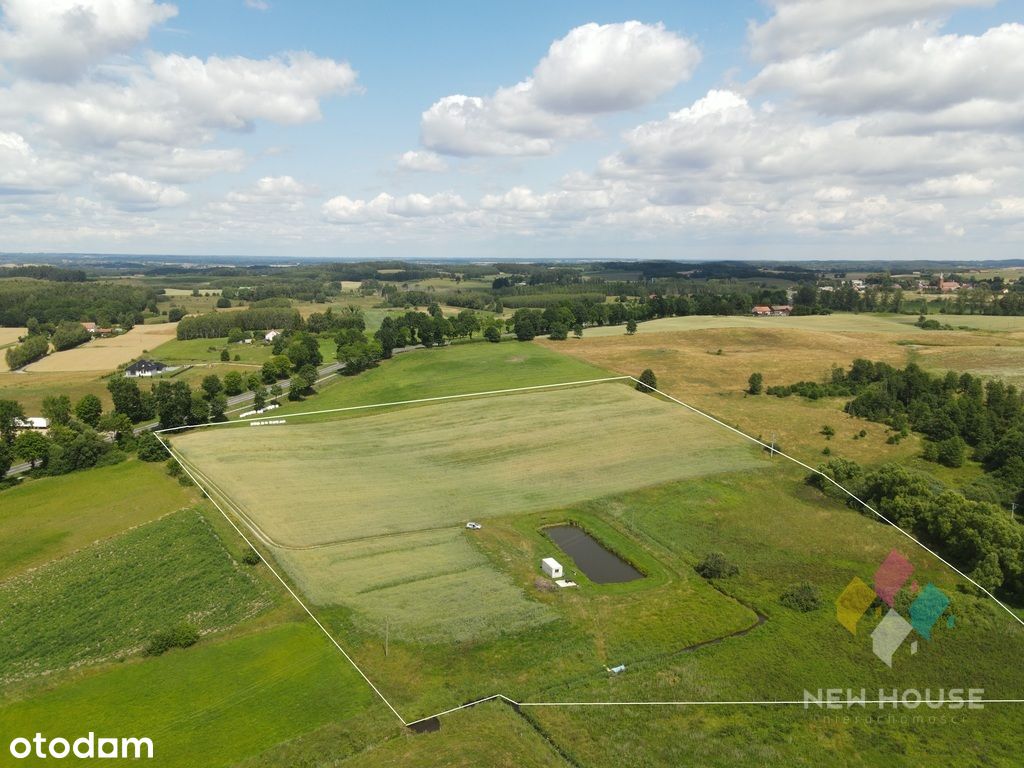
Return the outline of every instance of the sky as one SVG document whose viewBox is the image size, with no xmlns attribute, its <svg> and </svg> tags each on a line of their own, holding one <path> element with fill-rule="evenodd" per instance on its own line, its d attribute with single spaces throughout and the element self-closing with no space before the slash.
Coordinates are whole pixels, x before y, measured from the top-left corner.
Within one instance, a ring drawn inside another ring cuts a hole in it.
<svg viewBox="0 0 1024 768">
<path fill-rule="evenodd" d="M 1024 0 L 766 0 L 762 2 L 326 2 L 291 0 L 0 0 L 0 251 L 367 258 L 582 259 L 987 259 L 1024 257 Z"/>
</svg>

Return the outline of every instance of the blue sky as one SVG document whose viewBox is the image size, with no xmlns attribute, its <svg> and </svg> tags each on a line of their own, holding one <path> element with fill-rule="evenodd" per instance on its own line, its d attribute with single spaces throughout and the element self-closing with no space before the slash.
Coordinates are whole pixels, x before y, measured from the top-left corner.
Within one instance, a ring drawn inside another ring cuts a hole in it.
<svg viewBox="0 0 1024 768">
<path fill-rule="evenodd" d="M 1019 256 L 1024 226 L 1024 46 L 1021 3 L 986 0 L 781 0 L 712 4 L 631 2 L 424 3 L 101 0 L 0 0 L 0 250 L 362 257 L 829 258 L 994 258 Z"/>
</svg>

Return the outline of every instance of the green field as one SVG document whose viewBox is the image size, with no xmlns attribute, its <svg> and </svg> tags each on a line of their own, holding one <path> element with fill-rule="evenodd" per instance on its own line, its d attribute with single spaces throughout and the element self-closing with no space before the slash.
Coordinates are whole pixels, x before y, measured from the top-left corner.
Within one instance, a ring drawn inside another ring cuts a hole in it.
<svg viewBox="0 0 1024 768">
<path fill-rule="evenodd" d="M 383 693 L 410 719 L 499 692 L 525 702 L 801 700 L 804 690 L 982 687 L 989 698 L 1022 698 L 1024 628 L 898 531 L 824 497 L 805 482 L 805 470 L 755 452 L 735 436 L 668 403 L 616 383 L 318 417 L 295 417 L 299 412 L 656 370 L 661 387 L 754 434 L 775 432 L 785 449 L 815 465 L 824 448 L 872 467 L 890 460 L 923 469 L 955 487 L 979 473 L 976 464 L 953 470 L 922 462 L 917 436 L 889 446 L 884 427 L 843 414 L 841 401 L 746 396 L 746 376 L 759 369 L 770 384 L 820 378 L 856 357 L 948 368 L 1011 370 L 1020 341 L 1012 330 L 925 332 L 908 325 L 915 317 L 848 316 L 856 330 L 838 328 L 839 317 L 779 319 L 677 318 L 706 325 L 662 333 L 587 335 L 582 341 L 461 345 L 402 354 L 356 377 L 334 377 L 313 398 L 274 411 L 287 426 L 220 426 L 172 436 L 172 443 L 214 483 L 213 498 L 294 549 L 259 546 Z M 866 721 L 879 710 L 703 706 L 512 708 L 496 702 L 444 716 L 440 732 L 418 735 L 405 730 L 263 567 L 238 564 L 245 546 L 220 515 L 167 514 L 197 501 L 158 466 L 135 462 L 31 482 L 0 494 L 0 564 L 9 569 L 0 584 L 0 669 L 15 667 L 18 683 L 0 687 L 0 722 L 13 733 L 75 734 L 80 728 L 155 738 L 159 765 L 255 768 L 520 765 L 633 766 L 815 765 L 830 759 L 851 765 L 1019 765 L 1019 707 L 995 704 L 936 723 L 947 711 L 883 710 L 893 721 Z M 890 670 L 871 653 L 872 615 L 854 637 L 836 622 L 833 601 L 853 576 L 870 583 L 880 562 L 894 547 L 910 558 L 919 584 L 934 583 L 951 596 L 955 627 L 942 624 L 914 655 L 905 643 Z M 623 584 L 595 585 L 543 533 L 544 525 L 574 521 L 644 573 L 643 579 Z M 195 646 L 150 659 L 136 655 L 143 637 L 185 613 L 210 632 Z M 820 589 L 823 606 L 802 614 L 779 602 L 785 588 L 804 580 Z M 733 577 L 710 581 L 695 574 L 694 564 L 717 550 L 740 568 Z M 539 575 L 538 560 L 558 556 L 579 588 L 558 590 Z M 480 519 L 482 531 L 464 530 L 466 519 Z M 820 433 L 823 423 L 836 427 L 831 441 Z M 22 675 L 29 664 L 48 674 Z M 605 668 L 625 663 L 621 676 Z"/>
<path fill-rule="evenodd" d="M 354 377 L 340 376 L 309 402 L 284 404 L 278 414 L 398 401 L 429 397 L 602 378 L 610 375 L 607 370 L 581 362 L 534 344 L 505 342 L 497 344 L 481 342 L 427 350 L 419 350 L 400 354 L 374 368 Z"/>
<path fill-rule="evenodd" d="M 371 692 L 316 628 L 305 622 L 279 625 L 258 633 L 170 652 L 162 657 L 111 667 L 36 691 L 28 698 L 9 698 L 0 692 L 0 718 L 6 734 L 33 734 L 37 732 L 76 737 L 90 730 L 102 734 L 146 736 L 154 740 L 155 765 L 165 768 L 193 768 L 197 766 L 229 766 L 330 723 L 343 722 L 364 712 L 371 705 Z M 390 734 L 391 723 L 376 721 L 375 734 Z"/>
<path fill-rule="evenodd" d="M 108 661 L 116 661 L 138 654 L 156 633 L 187 621 L 203 634 L 215 633 L 268 609 L 273 601 L 262 582 L 232 559 L 199 511 L 185 510 L 0 584 L 0 683 Z"/>
<path fill-rule="evenodd" d="M 273 346 L 264 342 L 260 336 L 250 344 L 238 343 L 229 344 L 226 337 L 182 340 L 172 339 L 151 350 L 150 357 L 171 365 L 177 365 L 191 363 L 201 363 L 220 364 L 220 353 L 226 349 L 231 357 L 231 361 L 251 365 L 261 365 L 273 356 Z M 325 362 L 334 361 L 336 354 L 336 343 L 331 339 L 319 339 L 320 350 Z M 224 370 L 213 370 L 220 375 L 230 368 L 224 362 Z M 240 360 L 235 361 L 236 355 Z"/>
<path fill-rule="evenodd" d="M 288 548 L 303 548 L 348 540 L 464 524 L 466 520 L 551 508 L 631 488 L 755 465 L 757 455 L 726 431 L 677 407 L 637 392 L 629 383 L 616 382 L 585 387 L 554 389 L 424 405 L 330 421 L 295 419 L 284 427 L 214 427 L 173 437 L 174 448 L 241 507 L 272 544 Z M 301 511 L 289 502 L 303 498 Z"/>
<path fill-rule="evenodd" d="M 166 475 L 162 465 L 131 460 L 116 465 L 58 477 L 27 480 L 17 487 L 2 492 L 0 496 L 0 581 L 27 568 L 35 567 L 129 528 L 148 522 L 192 503 L 197 497 L 195 489 L 185 488 Z"/>
</svg>

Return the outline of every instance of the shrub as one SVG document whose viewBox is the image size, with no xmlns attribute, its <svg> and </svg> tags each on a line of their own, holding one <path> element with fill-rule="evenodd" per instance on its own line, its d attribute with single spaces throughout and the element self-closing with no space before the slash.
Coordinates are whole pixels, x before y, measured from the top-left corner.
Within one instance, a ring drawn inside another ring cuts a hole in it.
<svg viewBox="0 0 1024 768">
<path fill-rule="evenodd" d="M 62 321 L 57 326 L 51 338 L 55 350 L 60 351 L 72 348 L 88 341 L 91 339 L 91 335 L 80 323 L 68 321 Z"/>
<path fill-rule="evenodd" d="M 641 373 L 636 384 L 636 389 L 642 392 L 650 392 L 657 388 L 657 380 L 655 375 L 652 370 L 648 368 Z"/>
<path fill-rule="evenodd" d="M 703 577 L 708 579 L 717 578 L 727 578 L 736 575 L 739 571 L 738 566 L 728 560 L 722 552 L 711 552 L 706 555 L 695 567 L 696 572 Z"/>
<path fill-rule="evenodd" d="M 152 432 L 146 431 L 138 438 L 138 455 L 141 460 L 151 462 L 164 461 L 167 457 L 167 453 L 163 446 L 157 438 Z"/>
<path fill-rule="evenodd" d="M 756 372 L 751 374 L 748 380 L 748 393 L 754 395 L 758 395 L 762 393 L 763 389 L 763 377 L 761 373 Z"/>
<path fill-rule="evenodd" d="M 789 586 L 780 596 L 780 603 L 786 607 L 802 612 L 809 612 L 820 608 L 823 602 L 819 589 L 814 585 L 806 581 Z"/>
<path fill-rule="evenodd" d="M 190 624 L 184 623 L 160 632 L 153 636 L 145 650 L 145 656 L 158 656 L 173 648 L 186 648 L 195 644 L 199 638 L 199 631 Z"/>
<path fill-rule="evenodd" d="M 9 369 L 14 370 L 20 368 L 45 356 L 49 349 L 49 343 L 46 337 L 42 335 L 29 336 L 22 344 L 8 348 L 5 355 Z"/>
<path fill-rule="evenodd" d="M 262 558 L 256 550 L 251 547 L 249 547 L 242 557 L 242 562 L 247 565 L 254 566 L 262 562 Z"/>
<path fill-rule="evenodd" d="M 484 329 L 483 334 L 484 337 L 488 342 L 497 343 L 501 342 L 501 330 L 495 325 L 489 325 Z"/>
</svg>

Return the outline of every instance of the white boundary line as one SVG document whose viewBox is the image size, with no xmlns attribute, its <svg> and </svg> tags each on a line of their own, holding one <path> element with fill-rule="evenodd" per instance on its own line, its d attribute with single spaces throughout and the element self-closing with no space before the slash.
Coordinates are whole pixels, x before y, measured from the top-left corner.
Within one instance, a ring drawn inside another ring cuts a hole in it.
<svg viewBox="0 0 1024 768">
<path fill-rule="evenodd" d="M 323 632 L 331 642 L 400 721 L 404 726 L 408 724 L 389 701 L 380 691 L 327 629 L 319 620 L 274 567 L 263 557 L 264 563 L 271 572 L 305 612 Z M 223 509 L 212 494 L 207 493 L 208 498 L 237 533 L 255 551 L 256 547 Z M 157 438 L 168 454 L 181 464 L 182 468 L 190 478 L 199 488 L 203 488 L 183 462 L 179 461 L 165 441 L 157 434 Z"/>
<path fill-rule="evenodd" d="M 651 386 L 651 390 L 705 418 L 740 435 L 745 438 L 824 478 L 886 523 L 893 527 L 906 537 L 939 560 L 980 590 L 993 600 L 1017 622 L 1024 627 L 1024 620 L 1018 616 L 1007 606 L 986 589 L 927 546 L 826 474 L 758 439 L 753 437 L 686 403 Z M 639 383 L 635 377 L 628 377 Z"/>
<path fill-rule="evenodd" d="M 264 560 L 268 568 L 300 606 L 403 725 L 409 727 L 493 700 L 500 700 L 518 708 L 529 707 L 680 706 L 788 706 L 797 705 L 825 707 L 805 700 L 740 700 L 734 701 L 706 700 L 628 701 L 518 702 L 500 692 L 411 721 L 405 720 L 284 579 L 276 569 Z M 643 385 L 661 396 L 824 478 L 986 594 L 1023 627 L 1024 621 L 990 592 L 832 478 L 815 468 L 761 441 L 695 407 L 656 388 Z M 642 384 L 635 376 L 619 376 L 559 383 L 346 407 L 305 412 L 282 414 L 282 418 L 315 415 L 467 398 L 626 380 Z M 264 418 L 261 414 L 253 418 L 153 430 L 166 452 L 181 463 L 183 469 L 198 487 L 203 488 L 196 478 L 159 435 L 163 433 L 212 426 L 234 425 Z M 894 704 L 894 708 L 904 705 L 901 701 L 849 699 L 831 700 L 827 704 L 843 706 Z M 247 544 L 255 549 L 252 543 L 211 494 L 206 493 L 210 500 Z M 974 699 L 977 704 L 1024 703 L 1024 699 Z M 931 700 L 922 700 L 913 704 L 941 704 Z M 243 522 L 251 529 L 251 524 L 243 517 Z"/>
</svg>

